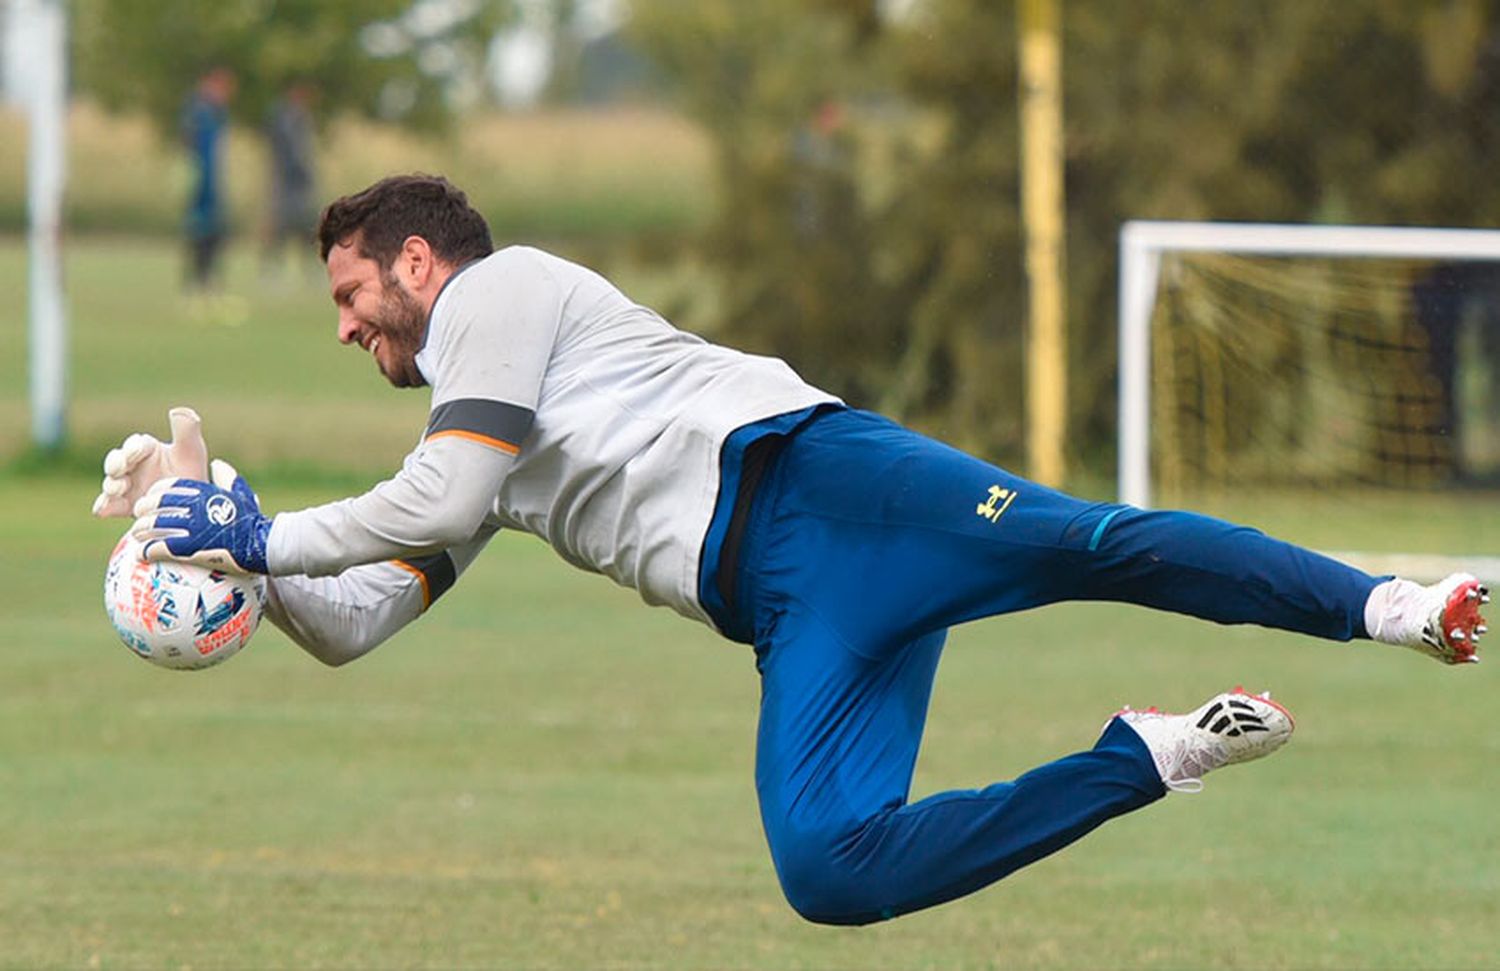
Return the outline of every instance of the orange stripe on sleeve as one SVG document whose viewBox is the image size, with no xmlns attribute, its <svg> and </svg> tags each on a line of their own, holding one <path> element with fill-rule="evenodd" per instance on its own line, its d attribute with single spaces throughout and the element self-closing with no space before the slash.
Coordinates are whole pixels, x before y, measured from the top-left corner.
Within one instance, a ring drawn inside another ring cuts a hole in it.
<svg viewBox="0 0 1500 971">
<path fill-rule="evenodd" d="M 423 612 L 431 606 L 431 597 L 428 579 L 424 572 L 415 566 L 403 560 L 396 559 L 391 561 L 394 565 L 413 574 L 420 582 L 423 594 Z"/>
<path fill-rule="evenodd" d="M 518 445 L 476 432 L 462 429 L 446 429 L 426 436 L 426 440 L 431 440 L 447 436 L 459 437 L 497 449 L 511 455 L 516 455 L 520 452 Z"/>
</svg>

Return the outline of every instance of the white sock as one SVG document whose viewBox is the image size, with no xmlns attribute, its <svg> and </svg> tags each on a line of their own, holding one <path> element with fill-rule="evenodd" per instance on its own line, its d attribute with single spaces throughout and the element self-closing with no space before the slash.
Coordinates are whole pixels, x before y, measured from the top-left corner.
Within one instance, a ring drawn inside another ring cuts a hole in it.
<svg viewBox="0 0 1500 971">
<path fill-rule="evenodd" d="M 1371 591 L 1364 609 L 1365 628 L 1372 639 L 1382 643 L 1409 646 L 1421 641 L 1423 629 L 1428 619 L 1422 607 L 1422 600 L 1428 589 L 1412 581 L 1396 578 L 1379 584 Z"/>
</svg>

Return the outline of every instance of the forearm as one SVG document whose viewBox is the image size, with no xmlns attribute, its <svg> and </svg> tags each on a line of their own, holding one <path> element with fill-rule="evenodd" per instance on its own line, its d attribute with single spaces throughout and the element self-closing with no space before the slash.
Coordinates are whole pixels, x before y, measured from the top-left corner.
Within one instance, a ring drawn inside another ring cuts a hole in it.
<svg viewBox="0 0 1500 971">
<path fill-rule="evenodd" d="M 353 566 L 407 557 L 420 557 L 463 544 L 475 535 L 494 501 L 499 484 L 515 459 L 509 454 L 455 437 L 427 442 L 409 458 L 401 472 L 361 496 L 276 516 L 267 541 L 267 563 L 271 575 L 321 577 L 340 573 Z"/>
<path fill-rule="evenodd" d="M 410 574 L 391 563 L 356 567 L 337 577 L 284 576 L 270 578 L 265 616 L 312 656 L 331 666 L 341 665 L 364 655 L 420 615 L 423 608 L 422 591 Z"/>
<path fill-rule="evenodd" d="M 330 666 L 341 665 L 364 655 L 421 615 L 450 588 L 496 531 L 487 527 L 470 541 L 427 558 L 390 561 L 359 566 L 333 577 L 284 576 L 271 578 L 265 616 L 307 652 Z"/>
</svg>

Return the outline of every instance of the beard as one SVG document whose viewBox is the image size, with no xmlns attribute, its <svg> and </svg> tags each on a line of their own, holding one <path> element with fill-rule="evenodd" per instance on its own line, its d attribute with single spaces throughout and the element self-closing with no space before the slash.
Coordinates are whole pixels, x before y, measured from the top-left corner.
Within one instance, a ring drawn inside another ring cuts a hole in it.
<svg viewBox="0 0 1500 971">
<path fill-rule="evenodd" d="M 427 324 L 427 314 L 419 302 L 401 286 L 394 274 L 382 279 L 382 298 L 380 307 L 371 320 L 378 332 L 382 350 L 390 363 L 390 367 L 377 355 L 377 366 L 392 385 L 399 388 L 424 386 L 426 382 L 415 363 L 415 357 L 421 348 Z"/>
</svg>

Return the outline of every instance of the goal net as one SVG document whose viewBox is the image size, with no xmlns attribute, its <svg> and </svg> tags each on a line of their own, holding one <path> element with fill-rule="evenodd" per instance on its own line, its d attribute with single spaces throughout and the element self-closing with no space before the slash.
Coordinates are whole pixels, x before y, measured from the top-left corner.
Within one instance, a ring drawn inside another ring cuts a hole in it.
<svg viewBox="0 0 1500 971">
<path fill-rule="evenodd" d="M 1362 551 L 1343 554 L 1376 571 L 1429 575 L 1455 568 L 1500 568 L 1500 517 L 1493 512 L 1500 492 L 1500 232 L 1397 228 L 1138 222 L 1126 225 L 1121 238 L 1120 498 L 1126 502 L 1198 509 L 1253 523 L 1314 546 Z"/>
</svg>

